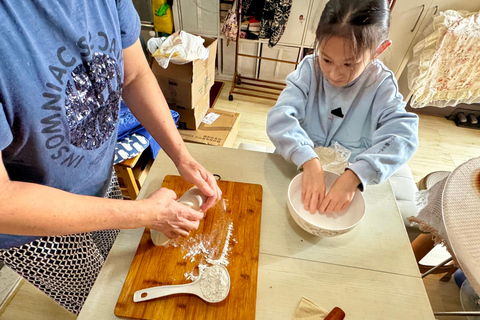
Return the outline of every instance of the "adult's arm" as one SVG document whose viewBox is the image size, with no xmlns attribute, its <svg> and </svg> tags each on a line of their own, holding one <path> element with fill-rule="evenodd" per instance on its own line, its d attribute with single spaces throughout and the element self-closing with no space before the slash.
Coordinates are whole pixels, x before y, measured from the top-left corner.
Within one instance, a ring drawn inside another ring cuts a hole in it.
<svg viewBox="0 0 480 320">
<path fill-rule="evenodd" d="M 133 114 L 155 139 L 175 164 L 180 174 L 188 181 L 196 185 L 209 198 L 202 207 L 204 211 L 215 204 L 221 197 L 221 193 L 212 174 L 208 171 L 193 158 L 188 151 L 176 127 L 167 104 L 156 79 L 149 66 L 145 58 L 139 39 L 135 44 L 123 50 L 125 75 L 124 80 L 123 98 L 126 103 Z"/>
<path fill-rule="evenodd" d="M 189 231 L 196 229 L 203 214 L 178 203 L 174 201 L 176 196 L 173 191 L 163 188 L 155 192 L 148 199 L 137 201 L 128 201 L 108 199 L 74 194 L 50 187 L 33 183 L 19 182 L 10 180 L 2 159 L 0 151 L 0 233 L 23 235 L 45 236 L 50 235 L 61 235 L 107 229 L 121 229 L 143 227 L 149 227 L 162 231 L 168 236 L 173 238 L 179 235 L 187 235 Z"/>
</svg>

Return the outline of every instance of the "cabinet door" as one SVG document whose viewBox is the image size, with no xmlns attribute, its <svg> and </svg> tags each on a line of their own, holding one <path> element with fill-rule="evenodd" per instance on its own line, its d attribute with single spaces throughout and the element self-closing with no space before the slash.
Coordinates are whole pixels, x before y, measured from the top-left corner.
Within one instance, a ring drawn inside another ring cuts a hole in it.
<svg viewBox="0 0 480 320">
<path fill-rule="evenodd" d="M 436 8 L 438 12 L 442 12 L 451 9 L 449 10 L 454 10 L 458 11 L 462 10 L 472 12 L 478 12 L 480 9 L 480 1 L 456 0 L 434 0 L 432 4 L 432 6 L 436 6 L 439 8 Z"/>
<path fill-rule="evenodd" d="M 236 42 L 231 42 L 227 47 L 226 40 L 222 38 L 222 67 L 221 74 L 224 76 L 233 76 L 235 69 L 235 48 Z M 256 78 L 257 63 L 257 59 L 238 56 L 238 73 L 245 77 Z M 259 49 L 259 43 L 254 41 L 241 39 L 239 43 L 239 53 L 247 54 L 252 55 L 258 55 Z"/>
<path fill-rule="evenodd" d="M 329 0 L 316 0 L 311 2 L 312 3 L 307 20 L 307 24 L 304 37 L 303 44 L 304 46 L 313 47 L 315 40 L 316 34 L 315 36 L 316 29 L 322 13 L 326 4 Z"/>
<path fill-rule="evenodd" d="M 285 30 L 278 44 L 301 45 L 306 23 L 307 17 L 309 10 L 310 4 L 310 0 L 293 0 L 290 14 L 287 23 Z"/>
<path fill-rule="evenodd" d="M 259 79 L 265 80 L 280 81 L 285 82 L 286 76 L 295 70 L 296 65 L 288 63 L 278 62 L 262 59 L 259 63 Z M 269 48 L 267 44 L 262 44 L 261 51 L 261 57 L 297 62 L 299 55 L 299 48 L 278 45 L 273 48 Z"/>
<path fill-rule="evenodd" d="M 219 19 L 219 0 L 176 0 L 176 9 L 177 11 L 174 17 L 178 19 L 180 23 L 175 23 L 176 30 L 182 30 L 196 35 L 200 35 L 217 37 L 218 36 L 220 20 Z"/>
<path fill-rule="evenodd" d="M 409 1 L 400 0 L 396 2 L 395 6 L 391 14 L 391 21 L 390 26 L 389 39 L 392 40 L 392 45 L 384 52 L 380 58 L 390 70 L 394 72 L 397 78 L 398 78 L 405 65 L 404 60 L 411 44 L 429 10 L 430 6 L 431 0 Z"/>
</svg>

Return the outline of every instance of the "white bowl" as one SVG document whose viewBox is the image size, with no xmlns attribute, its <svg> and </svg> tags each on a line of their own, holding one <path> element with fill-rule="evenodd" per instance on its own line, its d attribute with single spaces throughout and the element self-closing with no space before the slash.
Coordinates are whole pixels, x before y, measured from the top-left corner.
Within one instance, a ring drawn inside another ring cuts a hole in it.
<svg viewBox="0 0 480 320">
<path fill-rule="evenodd" d="M 325 212 L 321 213 L 317 211 L 313 214 L 305 210 L 301 197 L 303 172 L 293 178 L 288 189 L 288 199 L 287 203 L 291 216 L 300 227 L 306 231 L 314 235 L 331 237 L 346 233 L 354 228 L 362 219 L 365 213 L 365 202 L 362 194 L 358 188 L 349 207 L 345 210 L 337 212 Z M 328 193 L 334 182 L 340 176 L 332 172 L 325 171 L 326 192 Z"/>
</svg>

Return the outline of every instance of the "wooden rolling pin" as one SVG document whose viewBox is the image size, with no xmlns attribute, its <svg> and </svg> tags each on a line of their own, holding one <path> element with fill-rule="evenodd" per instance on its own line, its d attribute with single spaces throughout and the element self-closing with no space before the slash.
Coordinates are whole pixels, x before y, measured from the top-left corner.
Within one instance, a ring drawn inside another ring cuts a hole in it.
<svg viewBox="0 0 480 320">
<path fill-rule="evenodd" d="M 345 318 L 345 314 L 343 310 L 341 308 L 335 307 L 330 311 L 330 313 L 323 319 L 326 320 L 342 320 Z"/>
</svg>

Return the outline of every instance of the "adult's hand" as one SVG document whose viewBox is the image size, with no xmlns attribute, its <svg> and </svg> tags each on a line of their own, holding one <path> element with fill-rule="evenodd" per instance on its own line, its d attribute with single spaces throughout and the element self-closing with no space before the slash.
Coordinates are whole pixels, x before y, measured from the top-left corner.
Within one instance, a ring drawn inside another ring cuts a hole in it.
<svg viewBox="0 0 480 320">
<path fill-rule="evenodd" d="M 196 185 L 202 192 L 207 197 L 207 201 L 201 206 L 201 210 L 204 212 L 214 205 L 215 203 L 221 199 L 222 193 L 220 189 L 217 184 L 216 180 L 212 173 L 207 170 L 194 159 L 190 156 L 189 159 L 183 161 L 178 164 L 177 168 L 182 177 L 187 181 Z"/>
<path fill-rule="evenodd" d="M 176 201 L 177 196 L 173 190 L 162 188 L 149 195 L 146 199 L 140 200 L 143 204 L 147 205 L 149 209 L 145 211 L 144 225 L 149 228 L 160 231 L 168 237 L 172 239 L 182 236 L 183 237 L 188 236 L 189 232 L 197 229 L 200 221 L 204 216 L 202 212 L 194 210 L 187 206 Z"/>
<path fill-rule="evenodd" d="M 317 209 L 323 201 L 325 197 L 325 193 L 326 189 L 325 185 L 324 172 L 321 166 L 320 162 L 318 158 L 313 159 L 308 161 L 302 165 L 303 169 L 302 195 L 302 199 L 305 209 L 311 213 L 315 213 Z"/>
</svg>

